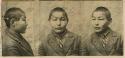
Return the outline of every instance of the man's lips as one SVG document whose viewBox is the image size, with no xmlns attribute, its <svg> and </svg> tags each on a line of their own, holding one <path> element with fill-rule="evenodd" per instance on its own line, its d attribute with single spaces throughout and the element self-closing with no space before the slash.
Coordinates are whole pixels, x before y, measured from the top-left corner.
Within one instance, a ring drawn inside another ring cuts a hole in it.
<svg viewBox="0 0 125 58">
<path fill-rule="evenodd" d="M 99 30 L 101 28 L 99 27 L 95 27 L 96 30 Z"/>
<path fill-rule="evenodd" d="M 63 28 L 56 28 L 54 29 L 60 30 Z"/>
</svg>

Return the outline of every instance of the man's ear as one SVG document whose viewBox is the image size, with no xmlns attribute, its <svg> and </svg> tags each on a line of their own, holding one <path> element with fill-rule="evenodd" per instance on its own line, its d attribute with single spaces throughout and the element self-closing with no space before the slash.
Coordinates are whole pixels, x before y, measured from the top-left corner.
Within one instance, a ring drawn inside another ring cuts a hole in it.
<svg viewBox="0 0 125 58">
<path fill-rule="evenodd" d="M 109 26 L 112 22 L 112 18 L 108 18 L 110 19 L 109 22 Z"/>
<path fill-rule="evenodd" d="M 109 18 L 106 23 L 106 26 L 110 25 L 112 21 L 112 18 Z"/>
<path fill-rule="evenodd" d="M 14 19 L 13 17 L 10 21 L 10 26 L 15 26 Z"/>
</svg>

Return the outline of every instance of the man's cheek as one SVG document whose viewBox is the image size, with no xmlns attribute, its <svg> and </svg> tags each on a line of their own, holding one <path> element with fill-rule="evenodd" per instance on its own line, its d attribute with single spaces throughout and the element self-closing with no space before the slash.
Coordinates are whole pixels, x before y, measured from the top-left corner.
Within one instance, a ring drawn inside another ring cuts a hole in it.
<svg viewBox="0 0 125 58">
<path fill-rule="evenodd" d="M 54 29 L 56 26 L 53 22 L 51 25 Z"/>
<path fill-rule="evenodd" d="M 102 21 L 100 22 L 99 23 L 100 28 L 101 27 L 106 23 Z"/>
<path fill-rule="evenodd" d="M 67 25 L 67 23 L 65 21 L 62 25 L 64 26 L 62 27 L 66 27 Z"/>
</svg>

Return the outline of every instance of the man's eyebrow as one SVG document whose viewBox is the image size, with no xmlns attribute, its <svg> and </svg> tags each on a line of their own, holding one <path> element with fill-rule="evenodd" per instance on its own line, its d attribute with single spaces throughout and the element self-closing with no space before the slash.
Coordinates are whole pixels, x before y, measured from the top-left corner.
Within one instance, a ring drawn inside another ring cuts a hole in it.
<svg viewBox="0 0 125 58">
<path fill-rule="evenodd" d="M 60 18 L 66 18 L 64 16 Z"/>
<path fill-rule="evenodd" d="M 100 18 L 104 18 L 102 17 L 97 17 Z"/>
<path fill-rule="evenodd" d="M 93 15 L 91 18 L 95 18 Z"/>
<path fill-rule="evenodd" d="M 26 17 L 26 15 L 21 15 L 21 17 Z"/>
<path fill-rule="evenodd" d="M 52 15 L 52 17 L 56 18 L 58 17 L 56 17 Z"/>
<path fill-rule="evenodd" d="M 26 16 L 23 17 L 26 18 Z"/>
</svg>

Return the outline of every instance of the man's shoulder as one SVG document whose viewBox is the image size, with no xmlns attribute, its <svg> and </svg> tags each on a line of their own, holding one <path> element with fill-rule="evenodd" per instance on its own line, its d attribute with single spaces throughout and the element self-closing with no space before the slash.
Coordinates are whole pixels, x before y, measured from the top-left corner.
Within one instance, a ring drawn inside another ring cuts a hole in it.
<svg viewBox="0 0 125 58">
<path fill-rule="evenodd" d="M 121 34 L 115 31 L 111 31 L 110 35 L 112 35 L 114 37 L 121 37 Z"/>
<path fill-rule="evenodd" d="M 7 38 L 3 38 L 2 43 L 2 48 L 3 46 L 4 50 L 9 49 L 15 47 L 17 47 L 18 46 L 16 41 L 10 38 L 11 37 L 5 37 Z"/>
<path fill-rule="evenodd" d="M 70 31 L 67 31 L 66 37 L 71 37 L 80 38 L 81 36 L 77 34 Z"/>
<path fill-rule="evenodd" d="M 3 36 L 2 37 L 2 42 L 3 46 L 13 46 L 17 45 L 17 42 L 13 39 L 17 38 L 12 35 L 6 32 L 5 32 Z"/>
<path fill-rule="evenodd" d="M 81 36 L 73 32 L 67 30 L 67 31 L 64 36 L 65 37 L 72 38 L 76 38 L 79 37 L 77 38 L 81 37 Z M 53 36 L 53 34 L 51 33 L 47 35 L 46 40 L 49 38 L 52 38 Z"/>
</svg>

